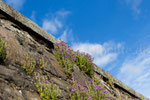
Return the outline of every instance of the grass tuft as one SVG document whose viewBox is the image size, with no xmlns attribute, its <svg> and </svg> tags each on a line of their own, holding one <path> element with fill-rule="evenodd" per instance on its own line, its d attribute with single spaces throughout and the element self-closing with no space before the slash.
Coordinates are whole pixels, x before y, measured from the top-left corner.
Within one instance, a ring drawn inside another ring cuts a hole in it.
<svg viewBox="0 0 150 100">
<path fill-rule="evenodd" d="M 6 47 L 7 49 L 7 44 L 5 40 L 5 37 L 2 38 L 0 35 L 0 61 L 1 65 L 3 62 L 4 64 L 7 58 L 7 52 Z"/>
</svg>

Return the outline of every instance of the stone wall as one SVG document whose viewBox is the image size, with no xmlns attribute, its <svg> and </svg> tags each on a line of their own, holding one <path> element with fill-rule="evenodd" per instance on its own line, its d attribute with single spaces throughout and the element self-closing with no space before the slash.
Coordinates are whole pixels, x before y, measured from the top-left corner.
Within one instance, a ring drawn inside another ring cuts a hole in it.
<svg viewBox="0 0 150 100">
<path fill-rule="evenodd" d="M 62 66 L 57 63 L 57 61 L 52 52 L 53 47 L 54 48 L 53 44 L 59 41 L 55 38 L 55 37 L 48 33 L 33 22 L 15 10 L 11 7 L 0 0 L 0 35 L 4 37 L 7 41 L 8 59 L 6 63 L 7 64 L 0 65 L 0 100 L 41 100 L 36 88 L 34 84 L 33 76 L 26 75 L 24 71 L 21 67 L 22 64 L 25 60 L 25 56 L 27 53 L 33 57 L 34 59 L 38 59 L 38 55 L 42 55 L 47 57 L 48 61 L 47 67 L 42 70 L 37 69 L 37 71 L 41 72 L 43 75 L 47 75 L 49 79 L 53 80 L 54 83 L 59 86 L 62 91 L 61 95 L 59 99 L 60 100 L 64 100 L 68 98 L 68 93 L 67 86 L 70 86 L 70 84 Z M 95 65 L 96 66 L 95 73 L 96 73 L 102 76 L 102 80 L 101 81 L 102 85 L 108 90 L 110 95 L 113 99 L 114 100 L 134 100 L 140 98 L 141 98 L 141 94 L 140 94 L 134 90 L 124 84 L 120 81 L 115 78 L 107 72 Z M 88 76 L 75 67 L 74 68 L 74 78 L 82 83 L 83 79 L 89 78 Z M 112 85 L 108 84 L 107 81 L 110 76 L 113 81 L 112 80 Z M 144 100 L 148 100 L 148 99 L 144 97 Z"/>
</svg>

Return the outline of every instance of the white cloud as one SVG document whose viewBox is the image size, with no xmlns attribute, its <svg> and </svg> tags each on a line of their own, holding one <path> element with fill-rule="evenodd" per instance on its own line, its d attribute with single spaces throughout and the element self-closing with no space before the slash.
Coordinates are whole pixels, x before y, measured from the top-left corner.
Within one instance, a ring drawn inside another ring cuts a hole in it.
<svg viewBox="0 0 150 100">
<path fill-rule="evenodd" d="M 25 0 L 5 0 L 7 4 L 8 4 L 17 10 L 20 10 L 25 2 Z"/>
<path fill-rule="evenodd" d="M 143 0 L 125 0 L 126 4 L 130 6 L 133 11 L 138 14 L 140 14 L 141 11 L 139 7 L 141 5 L 142 1 Z"/>
<path fill-rule="evenodd" d="M 60 39 L 66 42 L 67 42 L 67 31 L 65 30 L 61 36 Z"/>
<path fill-rule="evenodd" d="M 99 56 L 95 57 L 97 59 L 94 60 L 95 64 L 96 64 L 103 67 L 104 66 L 105 66 L 111 62 L 115 61 L 117 58 L 118 54 L 116 53 L 108 53 L 108 54 L 101 56 L 97 57 Z"/>
<path fill-rule="evenodd" d="M 57 25 L 53 20 L 51 21 L 47 19 L 44 19 L 42 27 L 44 29 L 52 34 L 55 34 L 57 32 L 57 28 L 58 26 Z"/>
<path fill-rule="evenodd" d="M 63 19 L 64 21 L 64 19 L 70 12 L 65 10 L 61 10 L 57 12 L 53 14 L 51 14 L 53 15 L 48 18 L 46 18 L 43 20 L 42 27 L 44 29 L 51 34 L 58 34 L 56 33 L 64 27 Z"/>
<path fill-rule="evenodd" d="M 63 33 L 59 38 L 60 39 L 66 42 L 71 41 L 73 41 L 73 34 L 71 29 L 66 29 Z"/>
<path fill-rule="evenodd" d="M 147 48 L 147 49 L 141 52 L 134 58 L 129 58 L 125 60 L 127 61 L 125 61 L 120 69 L 120 71 L 118 75 L 118 78 L 125 83 L 130 86 L 137 91 L 150 98 L 150 93 L 149 95 L 150 91 L 150 48 Z"/>
<path fill-rule="evenodd" d="M 80 50 L 81 52 L 85 52 L 90 54 L 93 58 L 94 56 L 94 63 L 101 67 L 105 67 L 106 65 L 111 63 L 112 62 L 116 60 L 119 53 L 112 50 L 115 50 L 121 48 L 121 44 L 120 43 L 116 44 L 114 44 L 109 42 L 107 43 L 102 44 L 104 45 L 100 44 L 84 43 L 74 43 L 72 46 L 73 49 L 76 50 Z"/>
</svg>

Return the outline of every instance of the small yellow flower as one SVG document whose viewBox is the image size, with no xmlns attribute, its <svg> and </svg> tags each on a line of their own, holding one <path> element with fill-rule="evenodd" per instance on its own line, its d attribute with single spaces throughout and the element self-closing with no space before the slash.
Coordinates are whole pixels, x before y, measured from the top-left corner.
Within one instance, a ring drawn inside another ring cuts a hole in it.
<svg viewBox="0 0 150 100">
<path fill-rule="evenodd" d="M 44 95 L 44 93 L 40 93 L 41 97 L 45 96 Z"/>
</svg>

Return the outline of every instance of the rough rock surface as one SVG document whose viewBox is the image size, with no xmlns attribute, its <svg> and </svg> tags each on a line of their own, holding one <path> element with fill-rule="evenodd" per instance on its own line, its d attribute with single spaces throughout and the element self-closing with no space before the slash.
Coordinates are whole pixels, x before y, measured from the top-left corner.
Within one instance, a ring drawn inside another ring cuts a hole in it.
<svg viewBox="0 0 150 100">
<path fill-rule="evenodd" d="M 45 75 L 57 85 L 59 86 L 62 91 L 61 95 L 58 100 L 66 100 L 68 97 L 68 91 L 67 87 L 69 87 L 70 86 L 69 81 L 66 75 L 62 66 L 58 64 L 56 59 L 52 53 L 53 45 L 53 43 L 57 42 L 56 38 L 50 35 L 40 28 L 38 26 L 22 15 L 9 6 L 4 3 L 0 0 L 0 36 L 4 36 L 7 41 L 7 45 L 8 58 L 5 64 L 1 64 L 0 67 L 0 100 L 41 100 L 41 99 L 38 93 L 37 89 L 34 84 L 34 80 L 32 75 L 27 75 L 21 66 L 25 61 L 26 55 L 27 53 L 31 56 L 36 60 L 38 60 L 38 56 L 41 55 L 46 57 L 48 62 L 47 66 L 42 70 L 41 70 L 37 68 L 36 70 L 40 72 L 41 74 Z M 122 83 L 118 80 L 113 77 L 112 76 L 95 65 L 96 66 L 95 73 L 99 74 L 103 76 L 103 80 L 101 80 L 102 85 L 109 91 L 109 93 L 113 99 L 114 100 L 134 100 L 138 98 L 140 98 L 140 94 L 135 91 Z M 80 71 L 80 69 L 75 65 L 74 64 L 73 70 L 74 78 L 84 84 L 83 80 L 89 78 L 87 75 Z M 109 84 L 106 82 L 108 77 L 112 77 L 113 79 L 113 83 L 114 87 L 113 87 Z M 22 23 L 26 20 L 28 20 L 28 22 L 26 23 Z M 147 98 L 144 99 L 147 100 Z"/>
</svg>

